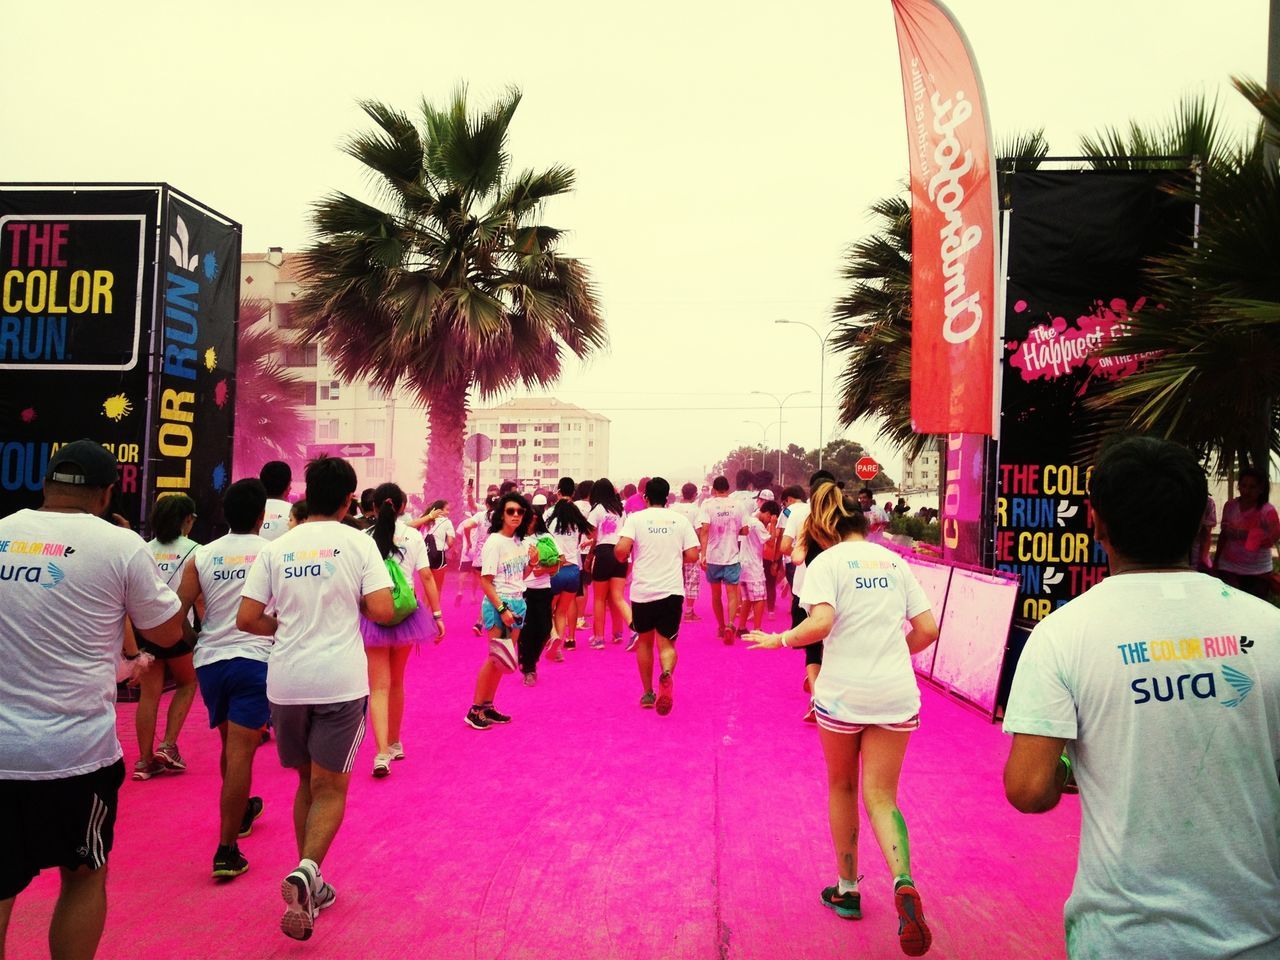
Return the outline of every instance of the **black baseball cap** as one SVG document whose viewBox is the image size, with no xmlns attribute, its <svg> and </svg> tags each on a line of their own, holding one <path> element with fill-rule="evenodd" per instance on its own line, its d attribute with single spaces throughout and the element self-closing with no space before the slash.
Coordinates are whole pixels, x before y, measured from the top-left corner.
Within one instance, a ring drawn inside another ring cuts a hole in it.
<svg viewBox="0 0 1280 960">
<path fill-rule="evenodd" d="M 104 447 L 94 441 L 83 439 L 60 446 L 50 458 L 44 480 L 91 487 L 106 487 L 118 482 L 118 463 L 116 457 Z"/>
</svg>

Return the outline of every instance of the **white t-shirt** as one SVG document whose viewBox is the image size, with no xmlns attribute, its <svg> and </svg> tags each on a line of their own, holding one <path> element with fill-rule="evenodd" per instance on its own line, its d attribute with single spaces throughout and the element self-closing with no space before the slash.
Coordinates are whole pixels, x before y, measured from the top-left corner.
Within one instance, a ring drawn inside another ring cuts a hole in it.
<svg viewBox="0 0 1280 960">
<path fill-rule="evenodd" d="M 627 517 L 619 536 L 633 540 L 630 598 L 633 603 L 651 602 L 673 596 L 684 597 L 683 551 L 700 546 L 698 536 L 687 519 L 675 510 L 659 507 L 650 507 Z"/>
<path fill-rule="evenodd" d="M 490 535 L 489 530 L 490 522 L 488 508 L 478 511 L 468 519 L 475 522 L 471 532 L 471 549 L 468 555 L 474 565 L 480 559 L 484 545 Z"/>
<path fill-rule="evenodd" d="M 567 524 L 561 525 L 554 517 L 548 520 L 548 531 L 554 540 L 561 555 L 567 565 L 579 565 L 580 557 L 580 540 L 581 536 L 578 527 Z"/>
<path fill-rule="evenodd" d="M 584 519 L 589 517 L 592 509 L 590 503 L 586 499 L 581 501 L 574 501 L 574 505 L 578 508 Z M 581 555 L 586 555 L 590 553 L 591 547 L 587 536 L 583 536 L 580 541 L 579 549 Z"/>
<path fill-rule="evenodd" d="M 424 537 L 431 537 L 436 548 L 442 552 L 448 549 L 449 541 L 457 535 L 454 525 L 448 517 L 440 517 L 422 531 Z"/>
<path fill-rule="evenodd" d="M 616 545 L 619 538 L 623 519 L 620 515 L 609 512 L 603 505 L 596 505 L 587 516 L 588 521 L 595 529 L 595 545 Z"/>
<path fill-rule="evenodd" d="M 246 577 L 243 596 L 275 607 L 278 625 L 268 664 L 267 694 L 270 701 L 280 705 L 338 703 L 368 696 L 367 661 L 359 628 L 359 603 L 362 597 L 392 585 L 383 560 L 369 535 L 339 522 L 313 520 L 300 524 L 275 541 L 264 545 Z"/>
<path fill-rule="evenodd" d="M 205 614 L 199 639 L 193 655 L 193 665 L 197 668 L 232 658 L 242 658 L 266 662 L 270 654 L 273 639 L 240 631 L 236 626 L 236 619 L 247 574 L 266 541 L 252 534 L 229 534 L 209 544 L 197 548 L 190 562 L 194 564 L 205 603 Z"/>
<path fill-rule="evenodd" d="M 770 537 L 769 529 L 755 516 L 749 516 L 746 521 L 747 532 L 742 538 L 739 562 L 741 566 L 740 580 L 763 582 L 765 577 L 763 558 L 763 550 Z"/>
<path fill-rule="evenodd" d="M 193 555 L 194 550 L 199 546 L 195 541 L 185 536 L 179 536 L 173 543 L 163 544 L 155 539 L 146 542 L 162 579 L 176 591 L 182 579 L 182 570 Z"/>
<path fill-rule="evenodd" d="M 696 502 L 689 502 L 681 500 L 672 503 L 669 508 L 684 517 L 697 532 L 699 525 L 699 518 L 701 511 L 701 505 Z"/>
<path fill-rule="evenodd" d="M 116 734 L 116 667 L 126 614 L 143 631 L 168 621 L 181 607 L 175 592 L 165 585 L 146 544 L 136 534 L 90 515 L 25 509 L 0 520 L 0 706 L 0 779 L 27 780 L 61 779 L 88 773 L 116 762 L 123 755 Z"/>
<path fill-rule="evenodd" d="M 526 584 L 524 574 L 529 562 L 528 548 L 519 537 L 508 537 L 498 532 L 486 540 L 481 557 L 481 576 L 493 576 L 494 589 L 501 599 L 522 599 Z"/>
<path fill-rule="evenodd" d="M 409 526 L 402 519 L 398 517 L 393 535 L 393 544 L 396 549 L 389 554 L 389 558 L 394 560 L 401 569 L 410 585 L 414 584 L 418 571 L 429 569 L 429 560 L 424 536 L 419 530 Z M 372 527 L 363 532 L 372 540 Z"/>
<path fill-rule="evenodd" d="M 806 501 L 798 501 L 791 505 L 785 521 L 783 536 L 791 538 L 793 548 L 801 542 L 801 532 L 811 510 L 811 505 Z M 793 594 L 798 597 L 802 591 L 805 580 L 806 564 L 795 564 L 794 577 L 792 587 Z M 790 562 L 789 554 L 784 560 Z"/>
<path fill-rule="evenodd" d="M 1280 610 L 1198 573 L 1136 573 L 1109 577 L 1038 623 L 1018 662 L 1004 723 L 1005 732 L 1067 739 L 1082 810 L 1077 875 L 1064 911 L 1068 952 L 1072 957 L 1177 958 L 1272 958 L 1280 956 Z"/>
<path fill-rule="evenodd" d="M 734 497 L 711 497 L 702 504 L 698 521 L 699 527 L 708 526 L 706 557 L 707 564 L 728 565 L 739 563 L 739 534 L 745 524 L 744 501 Z"/>
<path fill-rule="evenodd" d="M 552 574 L 533 574 L 525 580 L 525 589 L 550 589 Z M 546 538 L 550 539 L 554 542 L 555 538 L 548 534 L 543 534 L 526 538 L 524 542 L 526 552 L 529 545 L 535 543 L 539 540 Z"/>
<path fill-rule="evenodd" d="M 862 541 L 846 541 L 824 551 L 809 567 L 799 601 L 807 611 L 824 602 L 834 608 L 834 624 L 824 643 L 823 666 L 814 688 L 814 697 L 833 718 L 852 723 L 895 723 L 907 720 L 919 713 L 920 696 L 903 629 L 905 620 L 930 610 L 931 605 L 907 563 L 896 554 L 879 545 Z"/>
<path fill-rule="evenodd" d="M 287 501 L 273 498 L 268 498 L 265 505 L 264 518 L 259 535 L 266 541 L 273 541 L 277 539 L 287 531 L 291 508 L 291 504 Z"/>
</svg>

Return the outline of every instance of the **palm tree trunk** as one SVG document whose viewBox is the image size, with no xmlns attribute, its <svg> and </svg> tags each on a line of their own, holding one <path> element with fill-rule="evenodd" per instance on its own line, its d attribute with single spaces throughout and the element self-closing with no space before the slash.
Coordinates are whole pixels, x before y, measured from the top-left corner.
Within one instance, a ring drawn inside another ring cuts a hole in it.
<svg viewBox="0 0 1280 960">
<path fill-rule="evenodd" d="M 464 505 L 464 435 L 467 417 L 467 400 L 469 379 L 450 383 L 432 392 L 428 417 L 430 430 L 423 490 L 424 501 L 428 504 L 437 499 L 447 500 L 455 507 L 454 518 L 463 516 L 457 507 Z"/>
</svg>

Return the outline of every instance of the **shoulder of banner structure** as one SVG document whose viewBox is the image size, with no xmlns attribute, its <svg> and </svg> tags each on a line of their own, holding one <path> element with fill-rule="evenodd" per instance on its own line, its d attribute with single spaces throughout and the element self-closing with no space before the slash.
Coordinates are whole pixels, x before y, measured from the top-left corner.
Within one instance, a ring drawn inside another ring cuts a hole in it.
<svg viewBox="0 0 1280 960">
<path fill-rule="evenodd" d="M 187 193 L 165 182 L 6 182 L 0 182 L 0 192 L 7 190 L 23 190 L 36 189 L 94 192 L 127 189 L 148 189 L 158 191 L 162 197 L 169 194 L 179 197 L 186 203 L 214 218 L 220 220 L 237 231 L 241 231 L 242 225 L 238 222 Z"/>
</svg>

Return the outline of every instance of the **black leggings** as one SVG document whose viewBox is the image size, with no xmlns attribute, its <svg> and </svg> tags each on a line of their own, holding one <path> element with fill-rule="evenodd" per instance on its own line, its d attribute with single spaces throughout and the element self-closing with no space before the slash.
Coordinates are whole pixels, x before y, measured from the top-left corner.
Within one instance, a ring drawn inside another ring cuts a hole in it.
<svg viewBox="0 0 1280 960">
<path fill-rule="evenodd" d="M 552 630 L 552 591 L 549 587 L 526 589 L 524 595 L 526 606 L 525 622 L 518 638 L 518 653 L 522 673 L 535 673 L 537 665 Z"/>
</svg>

